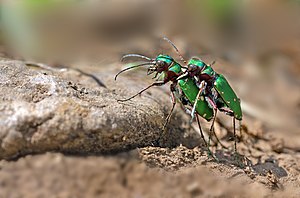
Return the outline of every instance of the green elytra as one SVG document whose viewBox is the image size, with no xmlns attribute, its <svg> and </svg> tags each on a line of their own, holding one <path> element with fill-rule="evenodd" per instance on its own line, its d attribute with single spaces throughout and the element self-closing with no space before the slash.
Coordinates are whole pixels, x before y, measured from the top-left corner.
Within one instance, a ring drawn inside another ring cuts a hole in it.
<svg viewBox="0 0 300 198">
<path fill-rule="evenodd" d="M 222 98 L 225 102 L 228 107 L 234 112 L 234 117 L 238 120 L 242 120 L 242 112 L 240 103 L 240 99 L 238 98 L 233 90 L 226 79 L 222 74 L 218 74 L 216 80 L 214 84 L 215 89 L 216 89 Z"/>
<path fill-rule="evenodd" d="M 185 79 L 183 79 L 178 81 L 179 86 L 182 91 L 191 104 L 194 104 L 199 90 L 193 79 L 189 78 Z M 197 103 L 196 110 L 199 115 L 209 121 L 213 118 L 214 113 L 212 108 L 210 108 L 206 100 L 202 97 L 201 96 Z M 182 66 L 173 60 L 174 59 L 167 55 L 160 55 L 155 59 L 158 61 L 164 61 L 168 63 L 169 64 L 171 64 L 168 70 L 176 73 L 179 74 L 182 72 Z"/>
<path fill-rule="evenodd" d="M 223 101 L 225 105 L 226 106 L 230 108 L 233 112 L 234 113 L 234 117 L 238 120 L 242 120 L 242 112 L 240 103 L 240 99 L 237 96 L 224 76 L 221 74 L 216 73 L 211 66 L 207 65 L 202 61 L 196 58 L 192 58 L 188 63 L 188 65 L 195 65 L 201 68 L 202 71 L 201 74 L 206 74 L 210 76 L 214 76 L 215 78 L 214 84 L 213 84 L 215 89 L 219 94 Z"/>
</svg>

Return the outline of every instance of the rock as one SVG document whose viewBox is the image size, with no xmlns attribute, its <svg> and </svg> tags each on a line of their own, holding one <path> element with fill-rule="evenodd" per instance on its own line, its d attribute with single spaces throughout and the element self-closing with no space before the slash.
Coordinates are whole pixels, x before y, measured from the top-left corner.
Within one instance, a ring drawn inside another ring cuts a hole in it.
<svg viewBox="0 0 300 198">
<path fill-rule="evenodd" d="M 106 88 L 99 86 L 90 78 L 72 70 L 68 70 L 65 74 L 61 72 L 30 68 L 20 61 L 8 60 L 0 60 L 0 144 L 0 159 L 10 159 L 29 154 L 40 153 L 48 151 L 54 151 L 72 154 L 98 154 L 115 152 L 150 145 L 160 136 L 165 117 L 170 105 L 166 94 L 157 98 L 155 94 L 151 96 L 145 94 L 130 101 L 121 103 L 116 100 L 129 96 L 135 92 L 131 93 L 117 85 L 110 85 Z M 67 76 L 76 73 L 75 78 L 70 80 Z M 136 91 L 143 87 L 137 86 L 130 88 Z M 153 92 L 162 93 L 157 90 Z"/>
</svg>

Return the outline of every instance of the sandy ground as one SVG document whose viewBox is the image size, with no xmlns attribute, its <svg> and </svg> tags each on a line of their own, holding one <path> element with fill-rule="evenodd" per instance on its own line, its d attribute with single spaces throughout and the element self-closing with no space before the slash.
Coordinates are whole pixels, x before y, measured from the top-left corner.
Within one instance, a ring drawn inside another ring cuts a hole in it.
<svg viewBox="0 0 300 198">
<path fill-rule="evenodd" d="M 299 153 L 285 147 L 274 139 L 270 140 L 266 135 L 264 137 L 256 136 L 248 132 L 243 134 L 243 138 L 239 137 L 238 150 L 242 155 L 235 155 L 230 150 L 222 149 L 218 146 L 213 147 L 216 159 L 207 156 L 205 147 L 198 147 L 190 148 L 180 145 L 174 148 L 165 148 L 156 146 L 141 148 L 111 156 L 66 156 L 61 154 L 49 153 L 42 155 L 28 156 L 15 161 L 1 161 L 0 182 L 1 189 L 0 197 L 296 197 L 300 196 Z M 232 145 L 233 141 L 226 141 L 221 141 L 228 146 Z"/>
</svg>

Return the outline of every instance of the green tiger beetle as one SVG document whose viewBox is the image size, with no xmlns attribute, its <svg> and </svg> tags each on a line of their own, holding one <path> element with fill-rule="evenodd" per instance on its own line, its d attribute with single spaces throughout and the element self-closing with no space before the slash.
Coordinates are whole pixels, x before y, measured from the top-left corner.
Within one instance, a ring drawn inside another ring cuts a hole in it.
<svg viewBox="0 0 300 198">
<path fill-rule="evenodd" d="M 210 154 L 209 144 L 205 141 L 198 115 L 209 121 L 213 118 L 213 122 L 215 121 L 214 110 L 214 105 L 216 100 L 208 100 L 208 95 L 213 95 L 211 93 L 211 89 L 209 89 L 210 83 L 203 80 L 199 84 L 195 75 L 191 75 L 190 71 L 192 66 L 196 64 L 196 59 L 194 58 L 189 61 L 188 67 L 182 66 L 174 60 L 171 56 L 163 54 L 158 55 L 155 59 L 152 59 L 143 55 L 137 54 L 128 54 L 123 56 L 121 60 L 123 60 L 129 57 L 137 57 L 148 61 L 137 65 L 126 68 L 117 73 L 115 77 L 115 81 L 117 79 L 118 75 L 125 71 L 135 68 L 143 66 L 148 66 L 147 75 L 155 73 L 154 78 L 155 78 L 159 75 L 163 75 L 163 80 L 159 81 L 158 80 L 153 83 L 140 91 L 136 94 L 126 99 L 117 101 L 127 101 L 139 95 L 150 88 L 154 86 L 161 86 L 169 82 L 172 82 L 170 86 L 171 96 L 172 102 L 172 106 L 171 110 L 166 119 L 163 129 L 165 130 L 175 106 L 176 102 L 176 98 L 185 106 L 192 107 L 192 118 L 196 114 L 196 119 L 199 127 L 201 136 L 205 143 L 209 153 Z M 167 41 L 172 45 L 182 61 L 186 64 L 186 62 L 183 58 L 176 46 L 168 39 L 164 38 Z M 179 89 L 177 88 L 177 84 L 179 85 Z M 218 139 L 217 137 L 217 141 L 220 142 Z"/>
<path fill-rule="evenodd" d="M 197 102 L 201 97 L 207 101 L 209 105 L 214 111 L 214 118 L 211 126 L 210 131 L 212 131 L 217 113 L 217 110 L 219 110 L 232 117 L 233 117 L 233 122 L 234 138 L 235 140 L 234 149 L 236 153 L 236 141 L 235 118 L 241 122 L 242 118 L 242 112 L 240 103 L 240 99 L 237 96 L 224 76 L 215 72 L 211 66 L 215 63 L 208 65 L 201 60 L 197 58 L 192 58 L 188 64 L 188 69 L 181 76 L 176 79 L 181 80 L 185 79 L 190 80 L 190 78 L 193 78 L 198 86 L 199 87 L 204 87 L 202 94 L 200 88 L 196 98 L 196 102 L 193 107 L 191 114 L 193 120 L 195 110 L 195 106 Z"/>
</svg>

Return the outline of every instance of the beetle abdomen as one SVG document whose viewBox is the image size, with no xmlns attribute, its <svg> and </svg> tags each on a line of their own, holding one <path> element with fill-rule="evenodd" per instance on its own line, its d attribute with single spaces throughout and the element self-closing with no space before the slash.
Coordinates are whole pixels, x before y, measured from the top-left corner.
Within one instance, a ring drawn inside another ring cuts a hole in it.
<svg viewBox="0 0 300 198">
<path fill-rule="evenodd" d="M 196 98 L 199 91 L 199 89 L 193 80 L 194 79 L 189 78 L 188 79 L 180 80 L 179 81 L 179 85 L 185 95 L 191 103 L 192 104 L 194 104 Z M 196 110 L 199 115 L 209 121 L 213 118 L 213 109 L 209 107 L 208 103 L 207 102 L 204 98 L 204 96 L 200 96 L 200 98 L 198 102 L 197 103 Z"/>
<path fill-rule="evenodd" d="M 234 117 L 239 120 L 242 120 L 242 112 L 240 103 L 240 99 L 238 98 L 233 90 L 226 79 L 222 74 L 220 74 L 216 76 L 216 79 L 214 83 L 214 86 L 217 91 L 221 97 L 224 101 L 227 106 L 234 112 Z"/>
</svg>

